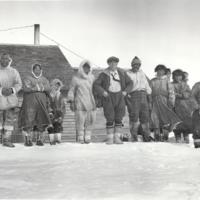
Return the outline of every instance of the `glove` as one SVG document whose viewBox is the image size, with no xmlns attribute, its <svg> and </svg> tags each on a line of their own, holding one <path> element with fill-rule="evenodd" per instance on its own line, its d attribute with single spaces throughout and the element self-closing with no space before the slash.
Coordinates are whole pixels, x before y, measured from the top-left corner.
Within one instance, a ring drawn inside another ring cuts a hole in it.
<svg viewBox="0 0 200 200">
<path fill-rule="evenodd" d="M 2 88 L 2 95 L 6 96 L 10 96 L 13 92 L 13 89 L 11 88 Z"/>
</svg>

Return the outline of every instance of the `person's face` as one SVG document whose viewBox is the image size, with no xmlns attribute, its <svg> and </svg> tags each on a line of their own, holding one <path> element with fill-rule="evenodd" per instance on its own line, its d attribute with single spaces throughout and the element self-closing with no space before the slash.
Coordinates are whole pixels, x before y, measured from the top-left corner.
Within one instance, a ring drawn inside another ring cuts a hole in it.
<svg viewBox="0 0 200 200">
<path fill-rule="evenodd" d="M 200 104 L 200 94 L 198 94 L 196 99 L 198 104 Z"/>
<path fill-rule="evenodd" d="M 11 60 L 10 59 L 8 56 L 2 56 L 0 62 L 1 66 L 5 68 L 6 67 L 8 66 Z"/>
<path fill-rule="evenodd" d="M 157 71 L 157 76 L 160 77 L 165 75 L 165 70 L 161 69 Z"/>
<path fill-rule="evenodd" d="M 140 70 L 141 64 L 139 63 L 132 63 L 131 67 L 132 65 L 132 71 L 134 72 L 138 72 L 139 68 Z"/>
<path fill-rule="evenodd" d="M 41 70 L 39 66 L 36 66 L 33 71 L 36 76 L 40 76 L 42 70 Z"/>
<path fill-rule="evenodd" d="M 179 83 L 182 81 L 182 76 L 180 75 L 176 76 L 175 75 L 175 80 L 178 84 Z"/>
<path fill-rule="evenodd" d="M 90 71 L 90 67 L 89 66 L 85 66 L 84 65 L 83 70 L 85 74 L 89 74 Z"/>
<path fill-rule="evenodd" d="M 184 73 L 185 79 L 186 80 L 188 80 L 188 75 L 189 77 L 188 73 Z"/>
<path fill-rule="evenodd" d="M 171 72 L 167 72 L 167 76 L 170 80 L 171 76 Z"/>
<path fill-rule="evenodd" d="M 58 91 L 60 87 L 60 84 L 58 83 L 56 84 L 55 85 L 55 90 Z"/>
<path fill-rule="evenodd" d="M 118 62 L 114 61 L 112 61 L 108 63 L 109 67 L 111 70 L 115 70 L 117 68 L 118 64 Z"/>
</svg>

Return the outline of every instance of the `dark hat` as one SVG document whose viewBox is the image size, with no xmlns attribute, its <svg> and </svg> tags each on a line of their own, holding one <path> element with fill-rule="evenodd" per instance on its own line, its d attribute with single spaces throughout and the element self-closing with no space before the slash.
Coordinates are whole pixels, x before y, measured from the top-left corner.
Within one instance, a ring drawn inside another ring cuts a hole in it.
<svg viewBox="0 0 200 200">
<path fill-rule="evenodd" d="M 160 70 L 168 71 L 167 70 L 167 69 L 165 65 L 160 64 L 158 65 L 157 65 L 154 71 L 156 72 Z"/>
<path fill-rule="evenodd" d="M 107 59 L 107 63 L 113 62 L 113 61 L 118 63 L 119 62 L 119 58 L 115 57 L 116 56 L 112 56 Z"/>
<path fill-rule="evenodd" d="M 132 61 L 131 64 L 132 65 L 137 64 L 141 64 L 141 60 L 136 56 L 135 56 Z"/>
</svg>

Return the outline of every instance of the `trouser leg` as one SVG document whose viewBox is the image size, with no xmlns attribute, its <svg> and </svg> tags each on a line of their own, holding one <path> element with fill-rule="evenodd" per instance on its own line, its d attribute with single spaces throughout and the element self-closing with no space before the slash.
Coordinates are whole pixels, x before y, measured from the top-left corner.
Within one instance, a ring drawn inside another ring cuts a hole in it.
<svg viewBox="0 0 200 200">
<path fill-rule="evenodd" d="M 13 145 L 11 141 L 12 131 L 8 130 L 4 130 L 3 137 L 3 146 L 10 147 L 15 147 L 14 144 Z"/>
<path fill-rule="evenodd" d="M 86 144 L 87 142 L 87 144 L 91 142 L 92 131 L 96 120 L 96 111 L 94 110 L 92 111 L 87 112 L 87 115 L 85 123 L 85 131 L 84 140 Z"/>
<path fill-rule="evenodd" d="M 160 128 L 154 128 L 154 137 L 156 142 L 161 141 L 161 137 Z"/>
<path fill-rule="evenodd" d="M 145 142 L 149 142 L 150 140 L 150 135 L 149 124 L 148 123 L 145 123 L 141 124 L 143 131 L 143 141 Z"/>
<path fill-rule="evenodd" d="M 168 130 L 164 128 L 162 129 L 163 135 L 163 141 L 166 142 L 168 141 L 169 135 L 169 130 Z"/>
<path fill-rule="evenodd" d="M 108 144 L 109 145 L 114 143 L 114 127 L 112 126 L 113 127 L 108 127 L 106 128 L 107 132 L 107 137 L 106 144 Z"/>
<path fill-rule="evenodd" d="M 84 143 L 85 127 L 85 125 L 87 114 L 85 111 L 77 111 L 75 112 L 76 122 L 76 129 L 78 136 L 78 142 L 82 144 Z"/>
<path fill-rule="evenodd" d="M 23 130 L 24 141 L 24 145 L 27 146 L 33 146 L 32 139 L 33 135 L 33 132 L 29 129 L 25 131 Z"/>
<path fill-rule="evenodd" d="M 137 142 L 138 140 L 138 134 L 139 122 L 135 122 L 131 121 L 128 123 L 130 123 L 129 127 L 130 125 L 130 129 L 132 140 L 133 142 Z"/>
<path fill-rule="evenodd" d="M 117 122 L 115 122 L 114 135 L 114 143 L 117 144 L 123 144 L 123 143 L 120 138 L 122 134 L 122 129 L 121 131 L 122 127 L 122 126 L 121 122 L 120 124 L 117 124 Z"/>
</svg>

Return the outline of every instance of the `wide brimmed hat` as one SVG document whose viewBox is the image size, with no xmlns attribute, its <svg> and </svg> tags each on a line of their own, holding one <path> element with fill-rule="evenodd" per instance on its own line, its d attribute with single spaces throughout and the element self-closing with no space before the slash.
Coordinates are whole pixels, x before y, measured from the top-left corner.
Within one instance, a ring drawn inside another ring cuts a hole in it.
<svg viewBox="0 0 200 200">
<path fill-rule="evenodd" d="M 107 59 L 107 63 L 113 62 L 117 62 L 118 63 L 119 62 L 119 58 L 115 57 L 116 56 L 112 56 Z"/>
</svg>

